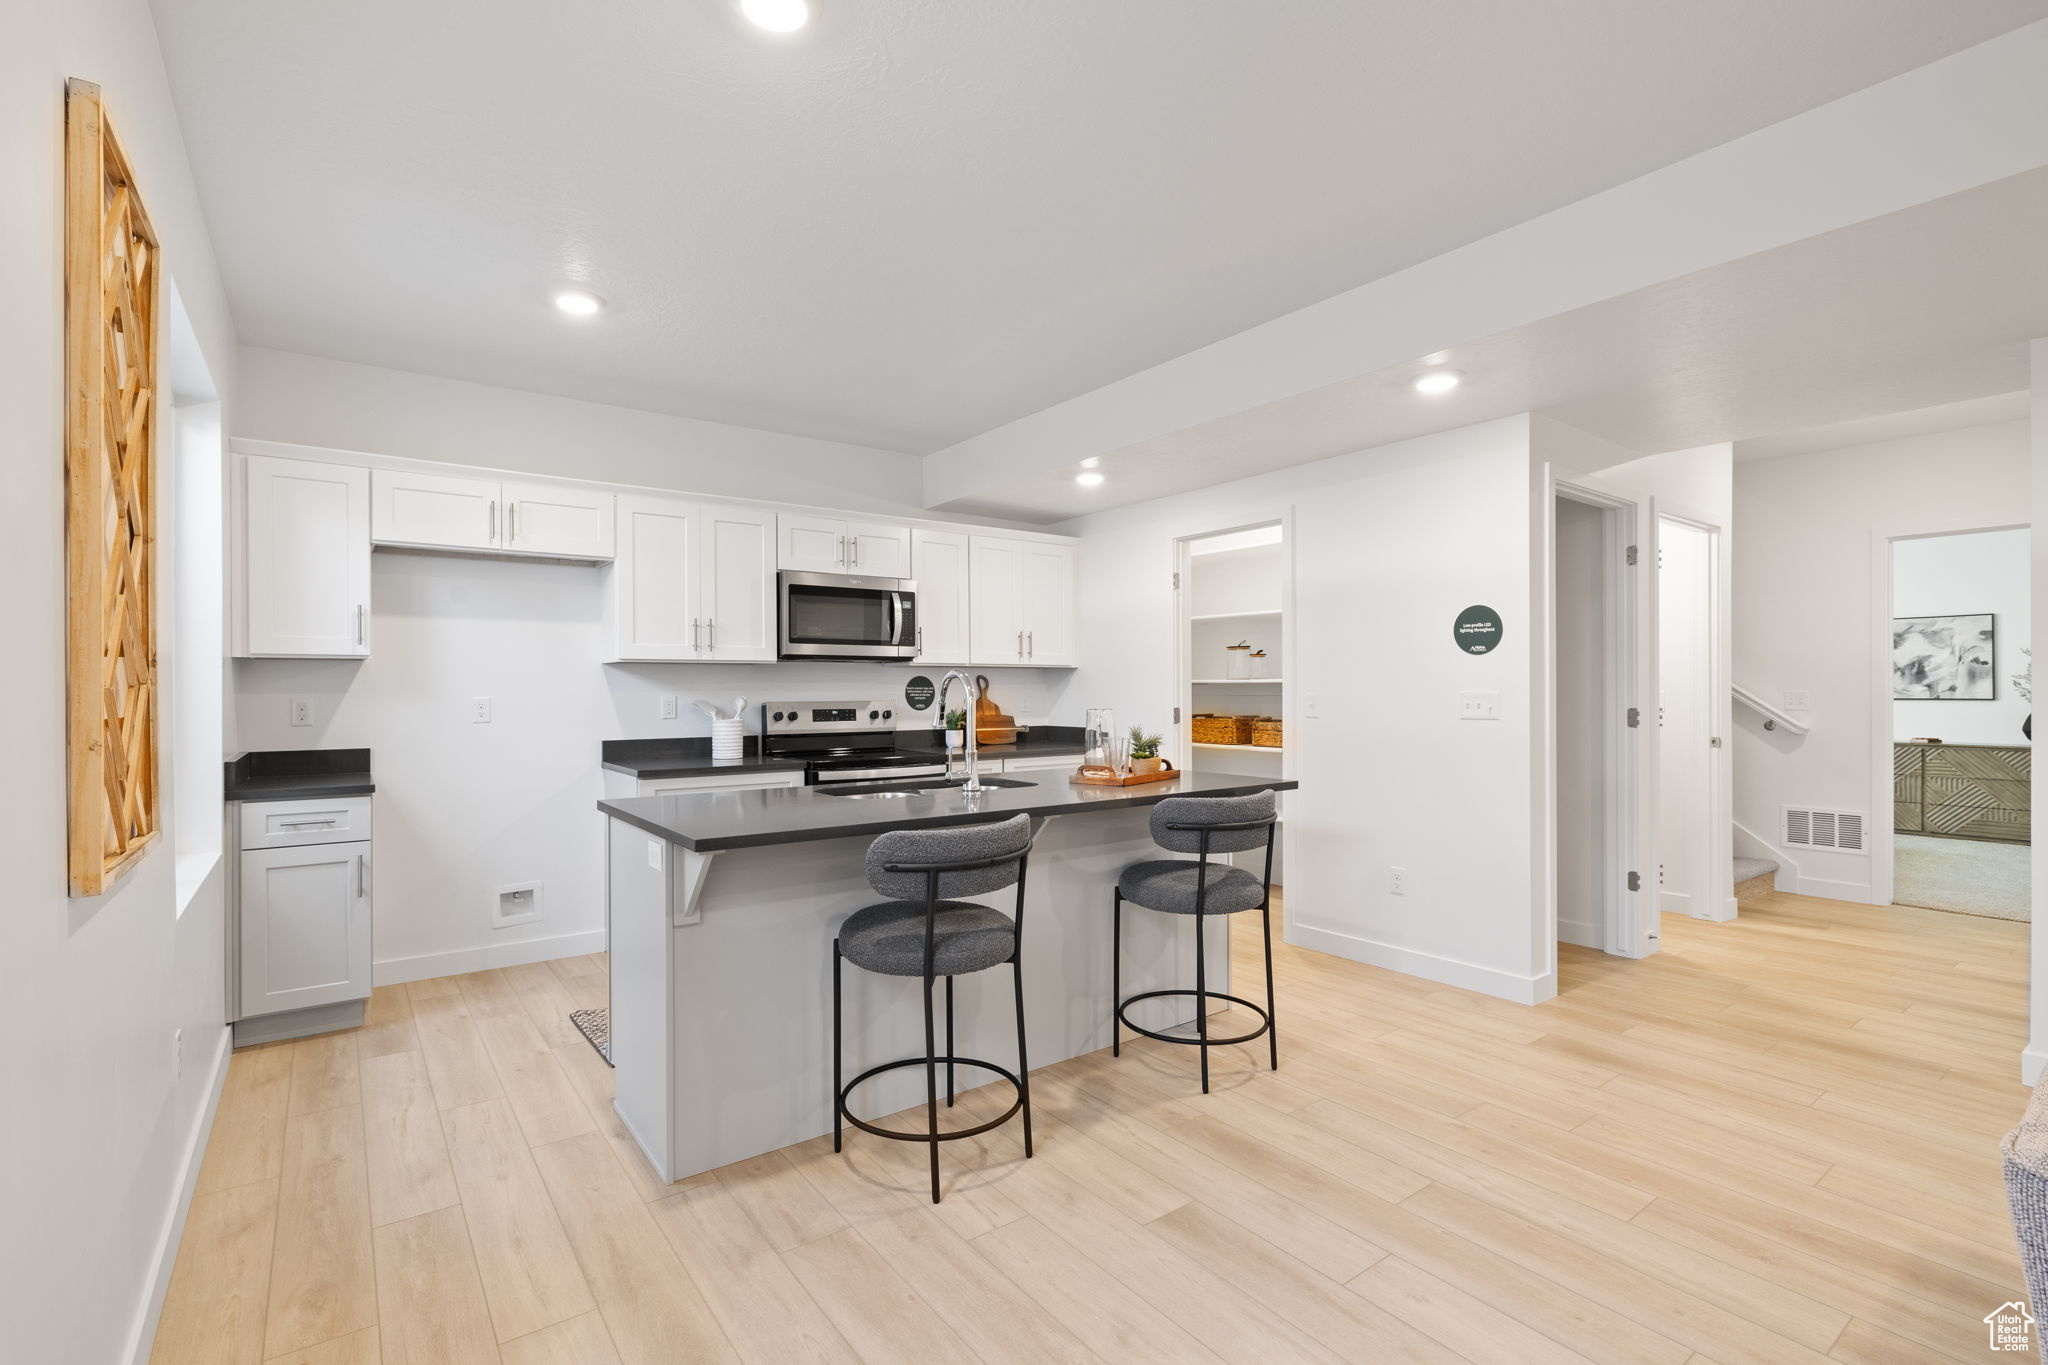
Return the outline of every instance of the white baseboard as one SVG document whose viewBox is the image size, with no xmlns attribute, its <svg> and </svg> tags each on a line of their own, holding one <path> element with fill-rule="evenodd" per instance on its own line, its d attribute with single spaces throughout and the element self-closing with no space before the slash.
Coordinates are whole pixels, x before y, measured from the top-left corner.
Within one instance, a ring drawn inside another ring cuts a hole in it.
<svg viewBox="0 0 2048 1365">
<path fill-rule="evenodd" d="M 179 1186 L 158 1239 L 151 1270 L 147 1297 L 138 1309 L 126 1354 L 130 1365 L 147 1365 L 175 1264 L 177 1250 L 186 1223 L 208 1139 L 222 1093 L 232 1050 L 230 1028 L 222 1025 L 205 1102 L 201 1107 L 188 1139 Z"/>
<path fill-rule="evenodd" d="M 1332 955 L 1479 992 L 1521 1004 L 1534 1004 L 1554 997 L 1557 988 L 1554 972 L 1525 976 L 1336 931 L 1290 922 L 1285 933 L 1288 942 Z"/>
<path fill-rule="evenodd" d="M 595 953 L 606 949 L 606 935 L 601 929 L 411 957 L 380 960 L 374 966 L 373 983 L 382 986 Z"/>
<path fill-rule="evenodd" d="M 1783 892 L 1795 892 L 1799 891 L 1800 872 L 1797 862 L 1783 849 L 1771 841 L 1764 838 L 1739 821 L 1733 821 L 1734 840 L 1738 856 L 1763 856 L 1779 864 L 1774 880 L 1774 889 Z M 1742 847 L 1746 840 L 1749 847 Z"/>
<path fill-rule="evenodd" d="M 1659 891 L 1659 911 L 1691 915 L 1692 896 L 1687 892 L 1664 889 Z"/>
<path fill-rule="evenodd" d="M 1870 884 L 1799 876 L 1795 886 L 1788 888 L 1798 894 L 1865 904 L 1883 904 L 1875 899 Z"/>
<path fill-rule="evenodd" d="M 1557 937 L 1560 942 L 1596 949 L 1601 949 L 1598 926 L 1590 921 L 1559 919 L 1557 929 Z"/>
<path fill-rule="evenodd" d="M 2044 1070 L 2048 1070 L 2048 1052 L 2029 1045 L 2021 1054 L 2021 1080 L 2024 1085 L 2033 1086 L 2039 1081 Z"/>
</svg>

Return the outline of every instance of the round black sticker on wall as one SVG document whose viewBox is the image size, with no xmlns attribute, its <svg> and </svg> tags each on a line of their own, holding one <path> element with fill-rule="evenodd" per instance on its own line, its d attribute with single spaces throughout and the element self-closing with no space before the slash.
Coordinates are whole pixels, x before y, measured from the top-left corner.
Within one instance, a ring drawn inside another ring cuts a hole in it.
<svg viewBox="0 0 2048 1365">
<path fill-rule="evenodd" d="M 1484 654 L 1494 649 L 1500 643 L 1503 628 L 1501 617 L 1493 608 L 1476 604 L 1462 611 L 1455 620 L 1453 629 L 1454 639 L 1460 651 L 1472 654 Z"/>
<path fill-rule="evenodd" d="M 904 694 L 906 704 L 913 710 L 921 711 L 929 708 L 935 700 L 935 685 L 928 676 L 918 675 L 910 679 L 906 684 Z"/>
</svg>

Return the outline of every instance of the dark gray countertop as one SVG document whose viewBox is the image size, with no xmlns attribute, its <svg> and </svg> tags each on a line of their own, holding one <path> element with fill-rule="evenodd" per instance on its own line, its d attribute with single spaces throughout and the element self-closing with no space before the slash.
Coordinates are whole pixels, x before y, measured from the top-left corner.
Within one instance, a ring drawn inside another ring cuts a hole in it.
<svg viewBox="0 0 2048 1365">
<path fill-rule="evenodd" d="M 375 789 L 371 774 L 371 752 L 368 748 L 245 752 L 225 762 L 224 795 L 228 801 L 313 799 L 372 794 Z"/>
<path fill-rule="evenodd" d="M 713 763 L 708 736 L 604 741 L 601 746 L 602 767 L 644 779 L 714 775 L 722 772 L 802 769 L 802 759 L 764 758 L 758 752 L 758 737 L 749 734 L 745 740 L 743 757 L 737 762 Z M 1015 745 L 980 745 L 979 755 L 990 759 L 1083 753 L 1086 747 L 1083 727 L 1039 726 L 1026 733 Z M 944 750 L 934 731 L 918 729 L 897 732 L 897 747 L 912 752 L 929 751 L 935 760 L 943 760 Z"/>
<path fill-rule="evenodd" d="M 1059 771 L 1027 775 L 1032 786 L 987 789 L 972 804 L 957 790 L 899 800 L 862 800 L 830 795 L 816 786 L 623 798 L 598 802 L 601 812 L 690 850 L 706 852 L 848 837 L 871 837 L 889 830 L 974 823 L 1024 814 L 1050 816 L 1144 806 L 1175 795 L 1223 795 L 1267 789 L 1293 790 L 1299 782 L 1192 769 L 1173 780 L 1128 787 L 1076 786 Z"/>
</svg>

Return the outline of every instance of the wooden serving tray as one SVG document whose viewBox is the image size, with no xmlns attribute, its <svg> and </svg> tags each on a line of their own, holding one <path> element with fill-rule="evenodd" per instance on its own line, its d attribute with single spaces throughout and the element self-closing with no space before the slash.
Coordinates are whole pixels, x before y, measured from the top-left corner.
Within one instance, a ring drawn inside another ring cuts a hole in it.
<svg viewBox="0 0 2048 1365">
<path fill-rule="evenodd" d="M 1159 771 L 1150 773 L 1135 773 L 1120 777 L 1112 775 L 1096 775 L 1084 770 L 1076 772 L 1070 779 L 1071 785 L 1091 785 L 1123 787 L 1176 779 L 1181 775 L 1179 770 L 1169 767 Z"/>
</svg>

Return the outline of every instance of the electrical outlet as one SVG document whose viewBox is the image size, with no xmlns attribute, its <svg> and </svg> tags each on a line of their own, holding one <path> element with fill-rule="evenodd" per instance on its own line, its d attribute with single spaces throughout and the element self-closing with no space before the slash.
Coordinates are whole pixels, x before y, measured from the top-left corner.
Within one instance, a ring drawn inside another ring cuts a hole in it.
<svg viewBox="0 0 2048 1365">
<path fill-rule="evenodd" d="M 474 723 L 490 723 L 492 719 L 491 698 L 487 696 L 473 697 L 471 703 L 472 719 Z"/>
<path fill-rule="evenodd" d="M 289 724 L 294 727 L 303 727 L 312 725 L 312 711 L 310 699 L 303 697 L 294 697 L 289 699 Z"/>
<path fill-rule="evenodd" d="M 1499 693 L 1495 691 L 1468 691 L 1460 693 L 1460 720 L 1499 720 Z"/>
<path fill-rule="evenodd" d="M 1804 690 L 1785 690 L 1783 694 L 1783 708 L 1788 711 L 1806 711 L 1810 709 L 1810 694 Z"/>
<path fill-rule="evenodd" d="M 1320 719 L 1320 693 L 1305 693 L 1304 698 L 1304 719 Z"/>
<path fill-rule="evenodd" d="M 1390 868 L 1390 880 L 1389 887 L 1391 894 L 1398 896 L 1405 896 L 1405 868 L 1396 866 Z"/>
<path fill-rule="evenodd" d="M 648 863 L 650 867 L 658 871 L 663 868 L 663 842 L 658 840 L 648 840 L 646 850 Z"/>
<path fill-rule="evenodd" d="M 660 704 L 660 720 L 676 720 L 679 715 L 679 699 L 677 694 L 662 694 Z"/>
</svg>

